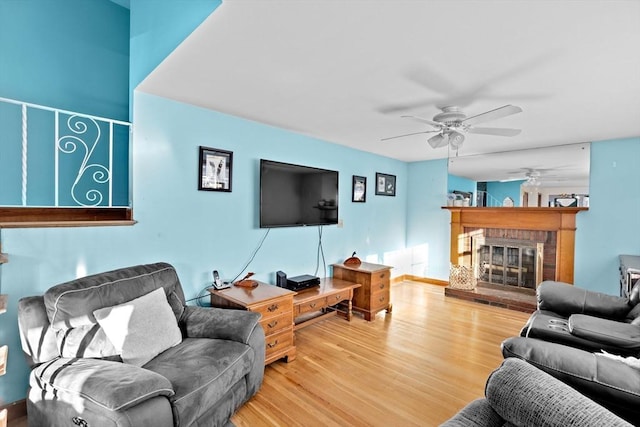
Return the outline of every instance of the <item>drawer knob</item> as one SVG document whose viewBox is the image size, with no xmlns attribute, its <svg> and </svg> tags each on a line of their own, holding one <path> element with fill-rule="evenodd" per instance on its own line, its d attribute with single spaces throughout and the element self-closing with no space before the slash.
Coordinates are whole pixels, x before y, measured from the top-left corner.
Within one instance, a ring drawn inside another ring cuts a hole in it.
<svg viewBox="0 0 640 427">
<path fill-rule="evenodd" d="M 336 297 L 336 300 L 341 300 L 342 299 L 340 295 L 336 295 L 335 299 Z"/>
<path fill-rule="evenodd" d="M 266 325 L 270 328 L 274 328 L 276 325 L 277 327 L 278 321 L 276 320 L 274 321 L 269 323 Z"/>
<path fill-rule="evenodd" d="M 269 348 L 273 348 L 278 345 L 278 340 L 276 340 L 272 343 L 267 343 L 267 345 Z"/>
<path fill-rule="evenodd" d="M 318 303 L 313 302 L 315 303 L 311 303 L 308 305 L 312 308 L 315 308 L 317 304 Z"/>
<path fill-rule="evenodd" d="M 379 286 L 380 289 L 384 289 L 385 288 L 385 284 L 383 283 L 382 282 Z"/>
<path fill-rule="evenodd" d="M 382 302 L 386 299 L 384 297 L 380 297 L 379 300 L 381 302 Z"/>
<path fill-rule="evenodd" d="M 278 310 L 279 307 L 278 304 L 273 304 L 266 309 L 270 312 L 272 312 Z"/>
<path fill-rule="evenodd" d="M 380 278 L 384 278 L 385 277 L 385 273 L 381 273 L 379 276 Z"/>
</svg>

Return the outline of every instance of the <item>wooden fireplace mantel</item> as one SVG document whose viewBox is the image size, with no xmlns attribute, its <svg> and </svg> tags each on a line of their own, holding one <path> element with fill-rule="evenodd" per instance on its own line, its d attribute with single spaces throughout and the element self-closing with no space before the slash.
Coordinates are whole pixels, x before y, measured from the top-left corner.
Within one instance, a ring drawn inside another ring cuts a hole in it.
<svg viewBox="0 0 640 427">
<path fill-rule="evenodd" d="M 574 257 L 576 224 L 575 217 L 578 212 L 589 210 L 585 207 L 567 207 L 563 208 L 541 207 L 447 207 L 442 208 L 451 211 L 451 230 L 450 259 L 452 264 L 463 264 L 466 256 L 462 247 L 462 242 L 465 232 L 465 228 L 494 228 L 553 231 L 557 232 L 556 265 L 555 280 L 569 283 L 573 283 L 574 275 Z"/>
</svg>

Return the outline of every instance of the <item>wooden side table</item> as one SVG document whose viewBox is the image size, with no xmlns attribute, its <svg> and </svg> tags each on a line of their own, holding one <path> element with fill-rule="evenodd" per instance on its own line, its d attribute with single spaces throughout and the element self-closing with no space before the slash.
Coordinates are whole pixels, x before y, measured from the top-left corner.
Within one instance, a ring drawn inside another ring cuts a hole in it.
<svg viewBox="0 0 640 427">
<path fill-rule="evenodd" d="M 341 314 L 350 322 L 352 313 L 352 300 L 354 293 L 354 289 L 359 288 L 361 284 L 334 278 L 322 278 L 319 286 L 297 292 L 293 299 L 294 303 L 294 317 L 296 330 L 312 324 L 325 318 L 340 313 L 340 308 L 332 308 L 342 302 L 345 307 Z M 320 311 L 322 314 L 315 314 Z"/>
<path fill-rule="evenodd" d="M 353 310 L 359 312 L 363 313 L 365 320 L 371 321 L 379 311 L 385 310 L 390 314 L 392 310 L 392 305 L 390 299 L 390 269 L 393 267 L 377 264 L 363 262 L 359 265 L 333 264 L 333 277 L 355 283 L 359 283 L 363 286 L 354 290 L 353 306 Z"/>
<path fill-rule="evenodd" d="M 210 289 L 211 297 L 211 305 L 215 307 L 241 309 L 260 313 L 262 315 L 260 323 L 265 333 L 265 366 L 284 357 L 288 363 L 296 358 L 296 348 L 294 343 L 293 300 L 295 292 L 260 282 L 256 288 L 246 288 L 233 286 L 227 289 L 221 290 Z"/>
</svg>

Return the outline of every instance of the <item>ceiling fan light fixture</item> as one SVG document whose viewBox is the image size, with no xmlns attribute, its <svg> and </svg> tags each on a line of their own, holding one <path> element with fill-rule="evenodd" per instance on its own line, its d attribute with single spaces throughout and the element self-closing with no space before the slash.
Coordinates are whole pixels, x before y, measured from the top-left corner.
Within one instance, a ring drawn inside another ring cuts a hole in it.
<svg viewBox="0 0 640 427">
<path fill-rule="evenodd" d="M 464 135 L 461 133 L 457 131 L 451 131 L 449 135 L 449 143 L 451 147 L 452 148 L 456 150 L 461 147 L 465 139 Z"/>
</svg>

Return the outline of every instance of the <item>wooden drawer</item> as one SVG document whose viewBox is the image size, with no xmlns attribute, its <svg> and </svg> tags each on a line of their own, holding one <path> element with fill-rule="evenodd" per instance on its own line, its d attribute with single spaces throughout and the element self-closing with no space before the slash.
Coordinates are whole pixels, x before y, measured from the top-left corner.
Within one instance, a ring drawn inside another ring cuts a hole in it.
<svg viewBox="0 0 640 427">
<path fill-rule="evenodd" d="M 265 336 L 272 334 L 292 326 L 292 312 L 286 312 L 276 316 L 264 317 L 261 318 L 260 323 L 265 333 Z"/>
<path fill-rule="evenodd" d="M 320 297 L 316 299 L 311 301 L 309 301 L 304 303 L 296 306 L 296 311 L 294 315 L 296 317 L 302 314 L 311 312 L 318 311 L 326 306 L 326 297 Z"/>
<path fill-rule="evenodd" d="M 265 337 L 265 342 L 266 356 L 267 358 L 271 355 L 287 349 L 293 346 L 293 329 L 291 326 L 289 329 L 279 332 L 269 336 Z"/>
<path fill-rule="evenodd" d="M 380 285 L 384 285 L 389 286 L 390 282 L 390 271 L 388 270 L 372 273 L 371 280 L 371 284 L 372 292 L 376 291 Z"/>
<path fill-rule="evenodd" d="M 371 296 L 371 311 L 374 312 L 387 308 L 389 305 L 390 298 L 390 294 L 387 289 L 387 291 L 373 293 Z"/>
<path fill-rule="evenodd" d="M 292 298 L 281 298 L 269 302 L 251 307 L 251 311 L 260 313 L 264 319 L 275 317 L 287 312 L 292 312 L 293 308 L 293 302 Z"/>
<path fill-rule="evenodd" d="M 388 280 L 376 282 L 371 284 L 371 292 L 372 294 L 382 292 L 389 292 L 390 286 L 390 281 L 387 279 Z"/>
<path fill-rule="evenodd" d="M 328 306 L 332 306 L 339 303 L 340 302 L 349 299 L 350 294 L 349 290 L 345 290 L 340 292 L 330 295 L 326 297 L 326 305 Z"/>
</svg>

